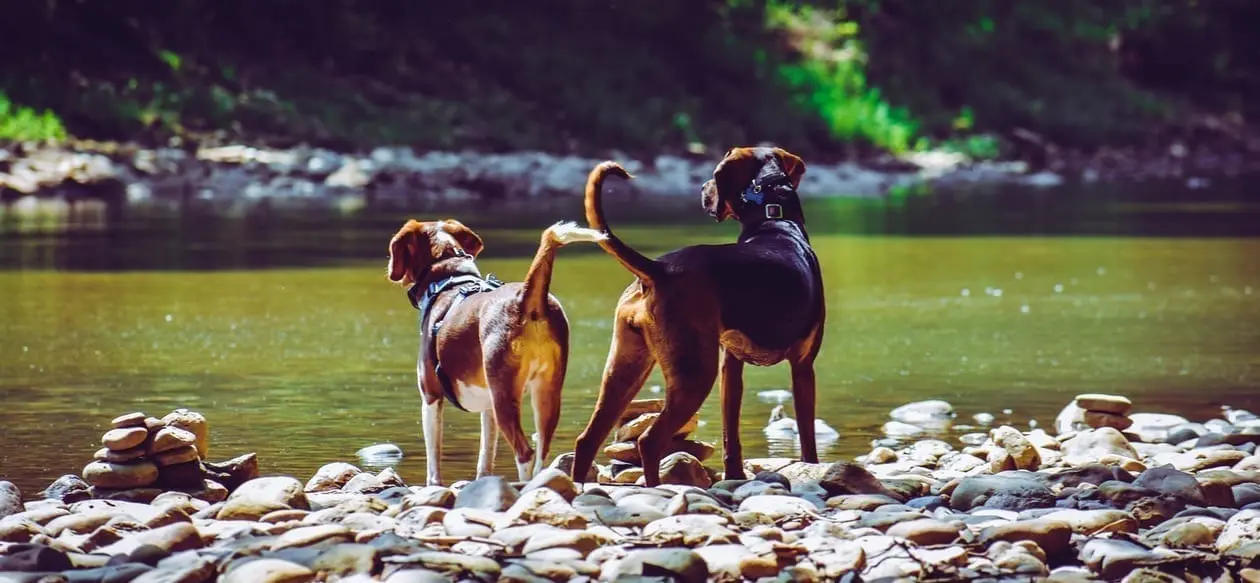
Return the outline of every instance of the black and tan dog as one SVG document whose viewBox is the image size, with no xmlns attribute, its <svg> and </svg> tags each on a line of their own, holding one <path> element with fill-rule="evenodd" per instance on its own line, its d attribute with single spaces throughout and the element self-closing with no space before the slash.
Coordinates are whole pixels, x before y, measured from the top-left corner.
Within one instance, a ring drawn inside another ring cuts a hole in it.
<svg viewBox="0 0 1260 583">
<path fill-rule="evenodd" d="M 737 243 L 683 247 L 653 260 L 630 248 L 609 230 L 602 211 L 601 190 L 606 176 L 632 177 L 613 161 L 600 164 L 589 175 L 585 196 L 588 225 L 607 236 L 597 243 L 638 278 L 624 290 L 617 307 L 612 342 L 595 411 L 577 442 L 572 476 L 586 476 L 598 449 L 657 363 L 665 379 L 665 405 L 655 423 L 637 440 L 647 486 L 659 485 L 660 456 L 678 429 L 696 412 L 711 391 L 720 369 L 726 479 L 743 477 L 742 455 L 738 432 L 745 363 L 766 367 L 787 360 L 791 366 L 792 386 L 803 460 L 818 462 L 815 438 L 815 362 L 822 340 L 825 311 L 821 272 L 804 227 L 804 216 L 796 190 L 806 167 L 800 158 L 780 148 L 730 149 L 702 189 L 702 205 L 718 222 L 732 217 L 743 225 Z"/>
<path fill-rule="evenodd" d="M 569 330 L 566 316 L 559 302 L 549 292 L 555 252 L 560 246 L 577 241 L 596 242 L 604 237 L 598 231 L 577 227 L 570 223 L 558 223 L 543 231 L 539 247 L 523 283 L 505 283 L 483 278 L 474 261 L 484 247 L 480 236 L 459 222 L 451 219 L 432 222 L 407 221 L 390 242 L 389 280 L 409 288 L 408 296 L 413 306 L 420 310 L 421 338 L 417 369 L 418 383 L 424 401 L 422 419 L 429 486 L 440 484 L 443 397 L 462 410 L 481 413 L 481 438 L 476 477 L 492 473 L 498 433 L 501 429 L 513 449 L 520 480 L 528 480 L 542 468 L 558 423 L 569 348 Z M 530 445 L 520 424 L 521 400 L 526 389 L 531 392 L 537 438 L 537 453 Z"/>
</svg>

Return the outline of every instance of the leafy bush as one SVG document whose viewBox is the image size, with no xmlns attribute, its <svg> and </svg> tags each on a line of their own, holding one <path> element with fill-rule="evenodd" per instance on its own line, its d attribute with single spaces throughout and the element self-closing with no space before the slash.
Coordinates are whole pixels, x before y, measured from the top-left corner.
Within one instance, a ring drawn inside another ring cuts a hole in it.
<svg viewBox="0 0 1260 583">
<path fill-rule="evenodd" d="M 0 92 L 0 140 L 29 141 L 61 140 L 66 138 L 66 132 L 59 118 L 49 110 L 37 111 L 29 107 L 13 104 L 4 92 Z"/>
</svg>

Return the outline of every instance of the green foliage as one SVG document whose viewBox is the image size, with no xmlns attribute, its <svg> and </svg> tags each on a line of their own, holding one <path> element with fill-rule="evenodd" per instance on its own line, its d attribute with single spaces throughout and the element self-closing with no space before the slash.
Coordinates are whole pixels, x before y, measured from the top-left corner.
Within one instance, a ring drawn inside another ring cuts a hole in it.
<svg viewBox="0 0 1260 583">
<path fill-rule="evenodd" d="M 784 3 L 773 3 L 768 8 L 768 22 L 772 27 L 785 30 L 796 39 L 794 47 L 800 56 L 799 62 L 783 64 L 779 68 L 779 76 L 795 96 L 797 104 L 805 107 L 824 121 L 833 138 L 846 142 L 864 141 L 886 150 L 898 153 L 909 149 L 917 127 L 904 110 L 893 107 L 882 98 L 879 90 L 868 86 L 865 73 L 865 52 L 857 37 L 858 27 L 838 12 Z"/>
<path fill-rule="evenodd" d="M 868 79 L 884 90 L 888 100 L 914 111 L 925 134 L 942 139 L 957 134 L 958 111 L 972 111 L 966 121 L 967 131 L 1004 133 L 1018 127 L 1038 133 L 1056 142 L 1084 146 L 1136 140 L 1170 118 L 1172 103 L 1156 96 L 1124 76 L 1117 48 L 1134 30 L 1149 26 L 1160 10 L 1207 12 L 1188 3 L 1163 0 L 1104 1 L 1088 0 L 1041 0 L 1004 3 L 976 0 L 945 2 L 919 2 L 915 0 L 849 0 L 850 15 L 862 26 L 869 53 Z"/>
<path fill-rule="evenodd" d="M 7 134 L 150 140 L 215 133 L 236 139 L 362 149 L 390 142 L 421 147 L 648 153 L 769 141 L 786 144 L 803 154 L 947 148 L 980 158 L 996 157 L 1012 131 L 1033 132 L 1058 145 L 1084 147 L 1143 140 L 1198 107 L 1255 114 L 1260 86 L 1260 37 L 1249 30 L 1260 18 L 1260 3 L 1253 0 L 953 0 L 946 2 L 911 0 L 642 0 L 634 4 L 560 0 L 436 3 L 405 0 L 330 0 L 316 8 L 299 0 L 192 0 L 151 4 L 47 1 L 15 3 L 0 21 L 0 38 L 24 49 L 6 62 L 0 87 L 19 107 L 8 104 L 3 120 Z"/>
<path fill-rule="evenodd" d="M 969 158 L 979 160 L 991 160 L 999 158 L 1002 152 L 1000 140 L 995 136 L 987 134 L 975 134 L 946 139 L 938 146 L 941 150 L 959 153 L 965 155 Z"/>
<path fill-rule="evenodd" d="M 51 112 L 46 110 L 38 112 L 34 109 L 12 103 L 4 92 L 0 92 L 0 140 L 25 141 L 40 141 L 65 139 L 66 131 L 58 117 Z"/>
</svg>

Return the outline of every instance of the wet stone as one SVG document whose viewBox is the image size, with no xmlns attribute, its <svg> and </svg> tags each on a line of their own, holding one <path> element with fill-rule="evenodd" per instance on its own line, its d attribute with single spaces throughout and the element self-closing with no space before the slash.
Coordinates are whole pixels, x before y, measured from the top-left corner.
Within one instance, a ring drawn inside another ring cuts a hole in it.
<svg viewBox="0 0 1260 583">
<path fill-rule="evenodd" d="M 107 448 L 114 451 L 126 450 L 139 446 L 145 442 L 149 434 L 148 430 L 142 427 L 127 427 L 125 428 L 111 429 L 104 434 L 101 439 L 101 444 Z"/>
<path fill-rule="evenodd" d="M 476 480 L 461 488 L 455 498 L 454 508 L 471 508 L 494 511 L 503 511 L 510 507 L 517 499 L 519 495 L 515 489 L 503 478 L 496 476 L 488 476 Z"/>
</svg>

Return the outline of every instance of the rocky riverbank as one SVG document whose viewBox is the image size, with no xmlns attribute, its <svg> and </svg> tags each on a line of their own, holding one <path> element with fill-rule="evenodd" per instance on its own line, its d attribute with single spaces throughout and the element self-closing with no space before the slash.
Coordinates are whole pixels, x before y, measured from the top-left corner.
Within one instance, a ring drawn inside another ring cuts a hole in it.
<svg viewBox="0 0 1260 583">
<path fill-rule="evenodd" d="M 28 196 L 85 197 L 136 204 L 171 205 L 190 200 L 213 206 L 234 206 L 251 204 L 337 206 L 409 204 L 417 200 L 466 200 L 580 195 L 588 171 L 603 158 L 555 155 L 538 152 L 487 154 L 472 152 L 418 152 L 408 148 L 381 147 L 366 153 L 346 153 L 317 148 L 264 149 L 241 145 L 146 148 L 131 144 L 77 142 L 61 146 L 13 146 L 0 149 L 0 199 L 11 202 Z M 1067 155 L 1037 172 L 1023 162 L 973 162 L 960 155 L 942 152 L 918 153 L 896 158 L 889 156 L 860 163 L 811 161 L 801 188 L 812 196 L 879 196 L 896 189 L 968 183 L 1020 184 L 1035 187 L 1056 186 L 1066 179 L 1117 180 L 1159 177 L 1185 180 L 1191 186 L 1207 184 L 1205 176 L 1243 172 L 1258 167 L 1246 157 L 1231 158 L 1185 151 L 1175 151 L 1143 162 L 1106 151 L 1093 158 L 1077 160 Z M 694 156 L 662 155 L 646 161 L 609 153 L 637 176 L 626 188 L 635 193 L 664 196 L 695 196 L 701 183 L 710 177 L 716 159 L 713 155 Z"/>
<path fill-rule="evenodd" d="M 0 581 L 272 582 L 287 581 L 651 581 L 1022 580 L 1047 577 L 1054 581 L 1260 581 L 1260 418 L 1246 411 L 1224 410 L 1222 418 L 1193 422 L 1170 414 L 1134 413 L 1128 398 L 1110 395 L 1081 395 L 1061 413 L 1052 431 L 1005 426 L 961 437 L 958 443 L 923 438 L 895 448 L 880 445 L 851 462 L 810 464 L 790 459 L 749 459 L 745 467 L 752 479 L 724 479 L 712 470 L 669 473 L 675 483 L 656 487 L 572 481 L 564 470 L 569 454 L 525 485 L 491 477 L 445 486 L 409 486 L 390 468 L 371 474 L 343 461 L 326 465 L 305 482 L 283 474 L 254 477 L 227 488 L 229 493 L 167 491 L 134 495 L 64 487 L 80 479 L 68 475 L 37 496 L 23 497 L 11 483 L 0 484 Z M 953 412 L 936 401 L 899 407 L 896 423 L 929 427 Z M 196 435 L 168 431 L 163 440 L 196 449 Z M 145 440 L 156 443 L 161 428 Z"/>
</svg>

